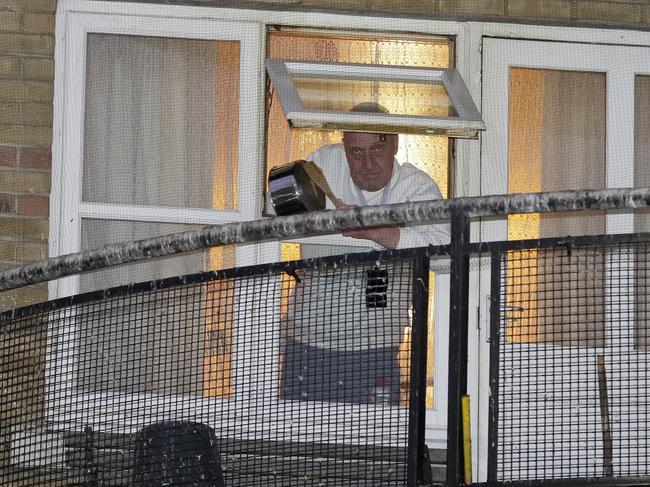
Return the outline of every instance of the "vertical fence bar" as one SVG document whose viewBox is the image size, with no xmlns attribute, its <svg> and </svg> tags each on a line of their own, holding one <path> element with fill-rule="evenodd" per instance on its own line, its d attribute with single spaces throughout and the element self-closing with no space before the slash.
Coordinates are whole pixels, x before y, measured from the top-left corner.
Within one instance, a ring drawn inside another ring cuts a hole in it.
<svg viewBox="0 0 650 487">
<path fill-rule="evenodd" d="M 499 367 L 501 304 L 501 279 L 502 275 L 501 260 L 503 254 L 497 251 L 493 251 L 491 257 L 490 315 L 489 328 L 490 345 L 489 372 L 489 383 L 490 387 L 488 429 L 487 480 L 488 484 L 495 484 L 497 479 L 499 402 Z"/>
<path fill-rule="evenodd" d="M 469 243 L 469 219 L 463 212 L 455 211 L 451 219 L 451 232 L 450 255 L 451 260 L 450 293 L 449 346 L 448 402 L 447 447 L 447 464 L 446 481 L 448 487 L 454 487 L 460 485 L 462 478 L 464 461 L 463 454 L 461 402 L 461 396 L 467 393 L 468 313 L 469 275 L 469 255 L 465 246 Z"/>
<path fill-rule="evenodd" d="M 412 288 L 413 316 L 411 339 L 411 354 L 409 414 L 408 462 L 407 487 L 416 487 L 419 481 L 429 477 L 424 469 L 429 467 L 428 462 L 424 462 L 425 430 L 426 371 L 428 328 L 429 274 L 429 256 L 425 250 L 419 250 L 413 260 L 413 284 Z"/>
</svg>

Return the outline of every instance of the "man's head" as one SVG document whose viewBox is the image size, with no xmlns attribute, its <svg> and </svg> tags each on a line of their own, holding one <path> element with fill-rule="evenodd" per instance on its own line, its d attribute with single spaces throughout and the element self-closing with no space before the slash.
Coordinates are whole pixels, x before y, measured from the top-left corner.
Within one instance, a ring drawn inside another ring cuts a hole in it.
<svg viewBox="0 0 650 487">
<path fill-rule="evenodd" d="M 370 191 L 378 191 L 388 184 L 392 176 L 394 158 L 398 149 L 398 135 L 360 132 L 343 132 L 343 143 L 351 176 L 356 186 L 363 190 Z M 388 113 L 386 109 L 377 103 L 366 102 L 354 106 L 350 111 L 357 111 L 381 113 Z"/>
</svg>

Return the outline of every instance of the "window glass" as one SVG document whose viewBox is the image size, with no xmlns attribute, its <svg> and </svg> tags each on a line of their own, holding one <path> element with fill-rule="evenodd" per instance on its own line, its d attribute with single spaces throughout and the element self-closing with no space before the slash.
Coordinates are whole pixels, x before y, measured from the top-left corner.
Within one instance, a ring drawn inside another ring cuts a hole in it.
<svg viewBox="0 0 650 487">
<path fill-rule="evenodd" d="M 192 287 L 193 294 L 185 295 L 181 292 L 150 291 L 134 296 L 129 305 L 115 310 L 104 310 L 101 315 L 104 320 L 101 332 L 114 335 L 113 341 L 97 335 L 96 326 L 80 324 L 81 353 L 95 354 L 98 367 L 80 371 L 80 383 L 93 390 L 117 390 L 128 393 L 129 384 L 147 388 L 154 392 L 163 390 L 196 395 L 228 397 L 232 392 L 232 358 L 234 287 L 233 279 L 209 282 L 205 287 Z M 115 285 L 184 275 L 209 270 L 230 268 L 235 266 L 235 245 L 121 266 L 81 275 L 81 291 L 105 289 Z M 82 250 L 95 249 L 102 245 L 199 229 L 199 226 L 150 223 L 110 220 L 84 219 L 82 223 Z M 159 354 L 167 349 L 169 342 L 179 351 L 173 362 L 185 364 L 183 369 L 155 367 Z M 139 369 L 124 368 L 120 360 L 112 361 L 111 356 L 121 357 L 120 353 L 133 357 L 132 364 L 138 364 Z M 99 380 L 107 374 L 115 378 L 110 385 Z M 154 338 L 147 335 L 154 325 L 157 331 Z M 161 313 L 162 303 L 165 303 L 166 311 Z M 178 330 L 178 323 L 185 327 Z M 111 306 L 107 297 L 106 306 Z M 134 380 L 134 374 L 140 379 Z"/>
<path fill-rule="evenodd" d="M 511 68 L 509 86 L 508 192 L 515 193 L 584 189 L 603 189 L 605 185 L 605 77 L 603 73 L 579 72 L 521 68 Z M 602 346 L 604 333 L 604 256 L 577 251 L 560 258 L 557 253 L 532 251 L 513 252 L 508 271 L 508 288 L 512 291 L 508 298 L 508 340 L 515 342 L 544 342 L 566 345 Z M 605 216 L 603 211 L 589 212 L 515 215 L 508 216 L 508 239 L 513 240 L 572 235 L 605 234 Z M 582 323 L 578 309 L 590 309 L 590 323 Z M 574 271 L 567 275 L 568 268 Z"/>
<path fill-rule="evenodd" d="M 222 247 L 216 247 L 200 252 L 187 253 L 174 257 L 148 261 L 82 274 L 80 288 L 82 292 L 104 289 L 118 285 L 184 275 L 211 270 L 235 267 L 235 245 Z M 95 249 L 104 245 L 143 239 L 181 232 L 202 229 L 199 225 L 166 224 L 116 220 L 82 219 L 81 232 L 81 251 Z"/>
<path fill-rule="evenodd" d="M 378 64 L 423 67 L 450 67 L 453 52 L 453 43 L 447 39 L 394 39 L 375 37 L 326 36 L 315 34 L 288 32 L 270 32 L 268 40 L 268 57 L 275 59 Z M 292 130 L 288 127 L 277 97 L 270 93 L 267 136 L 267 175 L 270 168 L 303 158 L 323 145 L 341 142 L 341 133 L 337 131 Z M 425 171 L 436 181 L 444 197 L 448 197 L 449 143 L 448 137 L 401 134 L 397 159 L 402 163 L 408 162 Z M 420 112 L 426 110 L 429 101 L 426 89 L 422 92 L 413 92 L 407 97 L 400 91 L 387 92 L 381 103 L 391 112 L 407 111 Z M 367 101 L 365 91 L 361 90 L 355 103 Z"/>
<path fill-rule="evenodd" d="M 395 108 L 391 113 L 405 115 L 436 116 L 458 116 L 450 100 L 442 83 L 359 80 L 340 78 L 305 76 L 294 76 L 293 80 L 301 100 L 306 109 L 340 111 L 348 111 L 360 100 L 373 100 L 383 106 L 392 105 L 397 105 L 396 98 L 401 100 L 400 106 Z"/>
<path fill-rule="evenodd" d="M 239 118 L 238 114 L 240 45 L 238 41 L 214 41 L 101 34 L 90 34 L 88 38 L 83 173 L 83 201 L 90 202 L 233 210 L 237 207 L 237 169 L 239 138 Z"/>
<path fill-rule="evenodd" d="M 635 187 L 650 187 L 650 116 L 650 76 L 637 75 L 635 81 Z M 650 301 L 647 289 L 650 284 L 650 260 L 647 254 L 641 252 L 636 254 L 636 294 L 637 298 L 635 318 L 636 330 L 636 347 L 646 351 L 650 349 L 650 328 L 649 324 L 650 308 Z M 635 211 L 635 232 L 650 232 L 650 209 L 644 208 Z"/>
</svg>

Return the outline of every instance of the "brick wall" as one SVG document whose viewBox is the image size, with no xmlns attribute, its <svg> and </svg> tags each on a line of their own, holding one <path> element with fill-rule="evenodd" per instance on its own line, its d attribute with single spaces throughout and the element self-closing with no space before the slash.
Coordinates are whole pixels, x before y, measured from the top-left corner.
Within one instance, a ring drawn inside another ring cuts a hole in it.
<svg viewBox="0 0 650 487">
<path fill-rule="evenodd" d="M 23 263 L 45 258 L 47 254 L 48 216 L 50 181 L 52 126 L 54 22 L 55 0 L 0 0 L 0 270 Z M 0 310 L 47 298 L 46 286 L 41 285 L 15 292 L 0 293 Z"/>
<path fill-rule="evenodd" d="M 627 28 L 648 30 L 650 26 L 650 0 L 237 0 L 196 0 L 201 4 L 239 7 L 244 6 L 287 9 L 335 11 L 361 13 L 374 13 L 412 16 L 441 19 L 508 22 L 519 23 L 546 23 L 556 25 L 563 25 L 593 27 Z M 174 3 L 179 0 L 170 0 Z"/>
</svg>

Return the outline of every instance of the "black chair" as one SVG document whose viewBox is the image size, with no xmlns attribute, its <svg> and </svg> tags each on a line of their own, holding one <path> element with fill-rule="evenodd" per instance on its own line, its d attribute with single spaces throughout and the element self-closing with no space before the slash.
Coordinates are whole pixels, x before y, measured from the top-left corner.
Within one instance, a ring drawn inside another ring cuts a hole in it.
<svg viewBox="0 0 650 487">
<path fill-rule="evenodd" d="M 135 444 L 134 485 L 138 487 L 180 486 L 215 487 L 225 487 L 216 437 L 212 428 L 200 423 L 185 421 L 173 421 L 152 424 L 141 429 L 136 436 Z"/>
</svg>

